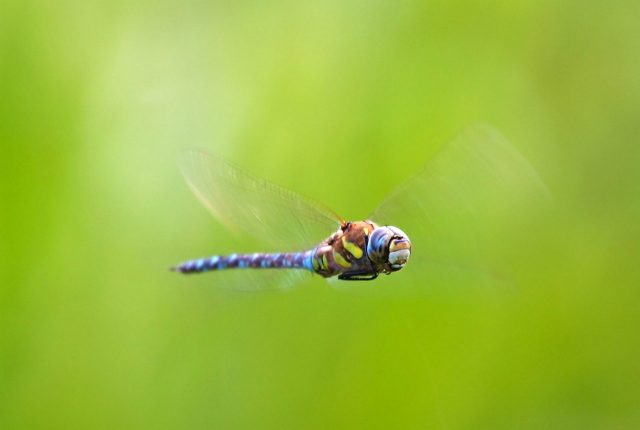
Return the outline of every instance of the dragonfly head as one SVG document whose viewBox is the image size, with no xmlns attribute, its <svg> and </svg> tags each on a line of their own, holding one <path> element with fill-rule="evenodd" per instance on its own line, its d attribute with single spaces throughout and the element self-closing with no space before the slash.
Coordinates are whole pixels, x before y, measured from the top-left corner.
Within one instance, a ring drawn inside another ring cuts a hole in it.
<svg viewBox="0 0 640 430">
<path fill-rule="evenodd" d="M 403 231 L 396 227 L 390 226 L 377 227 L 371 234 L 367 247 L 368 255 L 372 262 L 381 267 L 383 272 L 390 273 L 402 269 L 410 257 L 411 249 L 411 243 L 408 237 Z"/>
</svg>

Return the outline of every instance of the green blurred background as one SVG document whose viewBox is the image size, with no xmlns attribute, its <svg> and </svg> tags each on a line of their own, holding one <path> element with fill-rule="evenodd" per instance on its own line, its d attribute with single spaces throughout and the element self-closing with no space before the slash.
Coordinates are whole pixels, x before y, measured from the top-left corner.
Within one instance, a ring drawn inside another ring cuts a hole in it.
<svg viewBox="0 0 640 430">
<path fill-rule="evenodd" d="M 640 188 L 640 2 L 556 1 L 242 2 L 4 1 L 0 7 L 0 428 L 520 428 L 639 428 L 640 390 L 638 259 Z M 421 294 L 393 295 L 393 287 L 417 281 L 399 274 L 367 285 L 357 294 L 339 291 L 315 278 L 286 293 L 243 294 L 215 287 L 215 274 L 186 278 L 167 272 L 167 266 L 186 258 L 249 247 L 225 231 L 190 194 L 176 166 L 176 155 L 185 148 L 205 147 L 262 176 L 320 200 L 350 218 L 363 217 L 394 187 L 464 126 L 477 120 L 494 124 L 535 165 L 554 195 L 555 211 L 535 233 L 520 231 L 525 246 L 505 250 L 518 289 L 448 288 L 446 279 Z"/>
</svg>

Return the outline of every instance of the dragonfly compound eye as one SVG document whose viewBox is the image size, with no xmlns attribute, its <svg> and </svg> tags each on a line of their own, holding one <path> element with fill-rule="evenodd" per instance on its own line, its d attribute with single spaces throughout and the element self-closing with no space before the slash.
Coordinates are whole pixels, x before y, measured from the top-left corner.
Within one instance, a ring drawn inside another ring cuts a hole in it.
<svg viewBox="0 0 640 430">
<path fill-rule="evenodd" d="M 367 249 L 369 257 L 373 262 L 385 267 L 387 272 L 400 270 L 406 263 L 410 257 L 411 244 L 406 234 L 396 227 L 388 226 L 376 228 L 370 236 Z"/>
<path fill-rule="evenodd" d="M 369 238 L 367 246 L 367 252 L 369 257 L 372 262 L 382 265 L 387 262 L 388 254 L 388 247 L 390 242 L 394 235 L 393 231 L 386 227 L 379 227 L 374 229 Z"/>
</svg>

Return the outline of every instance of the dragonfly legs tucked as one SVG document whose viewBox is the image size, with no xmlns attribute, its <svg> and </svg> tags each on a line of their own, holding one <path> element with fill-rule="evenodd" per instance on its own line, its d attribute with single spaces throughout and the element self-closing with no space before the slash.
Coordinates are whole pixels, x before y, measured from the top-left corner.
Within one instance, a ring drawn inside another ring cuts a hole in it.
<svg viewBox="0 0 640 430">
<path fill-rule="evenodd" d="M 370 271 L 366 271 L 358 271 L 346 272 L 339 275 L 338 279 L 342 280 L 355 281 L 361 281 L 372 280 L 378 277 L 378 273 L 371 273 Z"/>
</svg>

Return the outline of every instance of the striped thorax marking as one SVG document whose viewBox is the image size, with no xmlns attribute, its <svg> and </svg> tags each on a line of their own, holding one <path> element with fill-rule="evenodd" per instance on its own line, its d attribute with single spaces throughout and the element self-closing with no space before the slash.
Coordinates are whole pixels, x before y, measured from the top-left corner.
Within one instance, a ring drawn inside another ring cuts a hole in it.
<svg viewBox="0 0 640 430">
<path fill-rule="evenodd" d="M 333 258 L 335 262 L 339 265 L 344 268 L 349 268 L 351 267 L 351 263 L 349 263 L 338 251 L 337 253 L 334 249 L 333 254 Z"/>
<path fill-rule="evenodd" d="M 363 254 L 363 250 L 358 246 L 352 242 L 348 241 L 346 237 L 342 235 L 342 244 L 344 249 L 357 259 L 361 258 Z"/>
<path fill-rule="evenodd" d="M 327 259 L 326 254 L 324 254 L 322 255 L 321 264 L 321 269 L 324 270 L 328 270 L 329 266 Z"/>
</svg>

